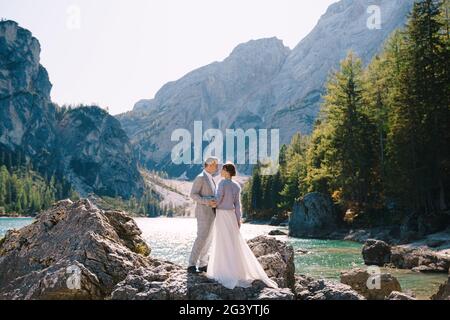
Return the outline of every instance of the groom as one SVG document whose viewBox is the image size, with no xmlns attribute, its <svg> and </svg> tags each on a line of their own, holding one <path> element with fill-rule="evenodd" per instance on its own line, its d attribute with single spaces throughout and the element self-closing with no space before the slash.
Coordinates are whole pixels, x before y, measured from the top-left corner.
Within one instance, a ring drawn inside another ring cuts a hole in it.
<svg viewBox="0 0 450 320">
<path fill-rule="evenodd" d="M 203 172 L 195 179 L 190 196 L 196 203 L 196 207 L 195 212 L 197 220 L 197 237 L 195 241 L 189 261 L 188 273 L 207 272 L 208 258 L 208 253 L 211 243 L 212 230 L 215 218 L 215 212 L 216 202 L 214 199 L 216 191 L 216 184 L 213 177 L 218 171 L 219 159 L 212 157 L 205 161 Z M 197 270 L 197 265 L 200 268 Z"/>
</svg>

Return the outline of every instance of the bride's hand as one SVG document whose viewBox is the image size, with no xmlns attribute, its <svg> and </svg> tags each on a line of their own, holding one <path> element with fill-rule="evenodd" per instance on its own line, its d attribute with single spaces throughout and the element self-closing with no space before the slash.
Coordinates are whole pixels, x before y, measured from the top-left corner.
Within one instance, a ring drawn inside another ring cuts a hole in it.
<svg viewBox="0 0 450 320">
<path fill-rule="evenodd" d="M 242 222 L 241 220 L 238 220 L 238 224 L 239 230 L 241 228 Z"/>
</svg>

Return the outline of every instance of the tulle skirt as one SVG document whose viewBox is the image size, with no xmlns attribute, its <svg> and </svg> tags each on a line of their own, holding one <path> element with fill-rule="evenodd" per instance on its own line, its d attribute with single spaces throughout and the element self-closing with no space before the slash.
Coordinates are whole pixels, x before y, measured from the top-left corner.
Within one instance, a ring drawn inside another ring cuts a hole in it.
<svg viewBox="0 0 450 320">
<path fill-rule="evenodd" d="M 208 267 L 207 277 L 217 281 L 227 288 L 232 289 L 236 287 L 241 287 L 246 288 L 250 287 L 255 280 L 261 280 L 269 287 L 276 288 L 278 287 L 276 283 L 270 279 L 242 236 L 233 210 L 217 210 L 213 233 L 213 239 Z"/>
</svg>

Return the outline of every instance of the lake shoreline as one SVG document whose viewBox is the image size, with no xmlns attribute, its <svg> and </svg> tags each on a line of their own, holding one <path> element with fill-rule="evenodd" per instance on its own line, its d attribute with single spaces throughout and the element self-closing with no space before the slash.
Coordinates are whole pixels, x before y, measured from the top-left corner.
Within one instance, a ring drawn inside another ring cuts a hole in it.
<svg viewBox="0 0 450 320">
<path fill-rule="evenodd" d="M 355 267 L 365 268 L 361 253 L 362 245 L 358 242 L 340 239 L 335 240 L 325 239 L 302 239 L 289 237 L 285 235 L 274 238 L 285 241 L 294 247 L 295 255 L 296 274 L 310 276 L 314 278 L 322 278 L 339 282 L 339 276 L 342 271 L 347 271 Z M 134 218 L 152 250 L 152 256 L 161 259 L 173 262 L 184 267 L 184 256 L 191 248 L 191 243 L 195 235 L 196 224 L 194 219 L 185 217 L 175 218 L 159 217 L 161 218 Z M 389 273 L 398 278 L 403 289 L 415 292 L 419 299 L 428 299 L 446 279 L 445 274 L 423 274 L 414 272 L 410 270 L 404 270 L 393 268 L 382 268 L 382 273 Z M 266 235 L 272 230 L 286 228 L 257 223 L 246 223 L 243 230 L 249 240 L 259 235 Z M 20 224 L 24 219 L 12 218 Z M 167 229 L 168 222 L 172 220 L 171 228 Z M 0 218 L 0 222 L 6 220 Z M 304 255 L 302 251 L 308 251 Z"/>
</svg>

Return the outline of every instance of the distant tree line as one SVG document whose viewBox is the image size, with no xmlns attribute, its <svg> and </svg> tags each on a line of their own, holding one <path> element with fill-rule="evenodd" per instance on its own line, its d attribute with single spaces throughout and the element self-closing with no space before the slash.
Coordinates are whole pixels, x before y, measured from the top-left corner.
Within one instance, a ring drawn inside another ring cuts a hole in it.
<svg viewBox="0 0 450 320">
<path fill-rule="evenodd" d="M 19 152 L 14 154 L 2 151 L 0 154 L 0 214 L 5 215 L 34 215 L 40 211 L 49 208 L 55 201 L 67 198 L 77 199 L 78 196 L 71 187 L 70 183 L 63 179 L 57 179 L 55 175 L 48 177 L 34 170 L 31 162 L 27 162 L 26 158 Z"/>
</svg>

